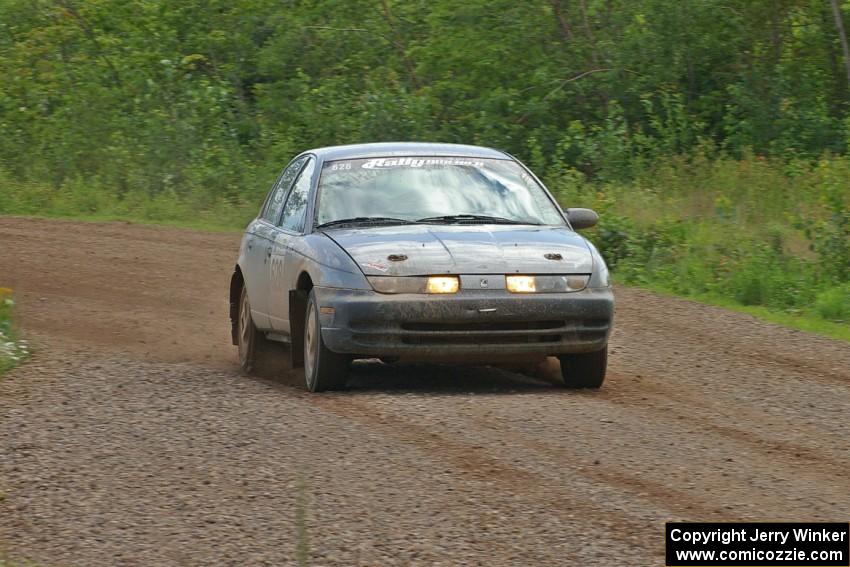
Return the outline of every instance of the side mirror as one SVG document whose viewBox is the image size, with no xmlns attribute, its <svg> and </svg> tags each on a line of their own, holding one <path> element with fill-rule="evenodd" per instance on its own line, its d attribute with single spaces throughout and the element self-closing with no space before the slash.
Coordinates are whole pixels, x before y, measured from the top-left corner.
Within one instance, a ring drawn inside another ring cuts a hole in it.
<svg viewBox="0 0 850 567">
<path fill-rule="evenodd" d="M 593 227 L 598 223 L 599 217 L 595 211 L 585 208 L 569 208 L 564 211 L 570 224 L 574 229 L 578 230 Z"/>
</svg>

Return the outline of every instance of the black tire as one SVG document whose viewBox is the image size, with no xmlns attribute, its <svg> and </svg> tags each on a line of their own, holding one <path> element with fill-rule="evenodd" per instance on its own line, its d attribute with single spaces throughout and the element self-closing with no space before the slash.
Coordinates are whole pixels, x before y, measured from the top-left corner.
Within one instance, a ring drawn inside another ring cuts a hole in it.
<svg viewBox="0 0 850 567">
<path fill-rule="evenodd" d="M 304 365 L 306 386 L 309 391 L 316 392 L 341 389 L 345 386 L 348 376 L 351 359 L 348 355 L 333 352 L 326 347 L 323 341 L 318 309 L 314 291 L 311 290 L 307 303 L 304 324 Z"/>
<path fill-rule="evenodd" d="M 563 381 L 565 386 L 572 389 L 600 389 L 605 379 L 607 364 L 607 346 L 601 350 L 593 352 L 568 354 L 559 356 Z"/>
<path fill-rule="evenodd" d="M 256 328 L 251 317 L 250 306 L 246 287 L 244 285 L 241 291 L 237 324 L 237 341 L 239 361 L 241 370 L 247 374 L 262 376 L 268 376 L 278 373 L 281 361 L 281 353 L 277 345 L 266 339 L 263 333 Z"/>
</svg>

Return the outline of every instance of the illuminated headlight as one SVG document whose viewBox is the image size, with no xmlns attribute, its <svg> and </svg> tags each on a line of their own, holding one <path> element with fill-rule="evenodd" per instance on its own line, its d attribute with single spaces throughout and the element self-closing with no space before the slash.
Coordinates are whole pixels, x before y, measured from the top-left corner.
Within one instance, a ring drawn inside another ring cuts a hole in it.
<svg viewBox="0 0 850 567">
<path fill-rule="evenodd" d="M 459 278 L 455 276 L 407 277 L 372 276 L 367 278 L 374 290 L 380 293 L 391 294 L 412 293 L 447 294 L 456 293 L 460 287 Z"/>
<path fill-rule="evenodd" d="M 537 291 L 536 284 L 536 278 L 533 276 L 506 276 L 506 286 L 509 291 L 513 293 L 533 293 Z"/>
<path fill-rule="evenodd" d="M 458 277 L 454 276 L 433 276 L 428 278 L 426 289 L 427 293 L 438 294 L 446 294 L 455 293 L 458 291 L 460 286 Z"/>
<path fill-rule="evenodd" d="M 586 287 L 589 279 L 589 275 L 543 275 L 533 276 L 519 275 L 513 276 L 506 276 L 506 286 L 508 290 L 513 293 L 559 293 L 579 291 Z"/>
</svg>

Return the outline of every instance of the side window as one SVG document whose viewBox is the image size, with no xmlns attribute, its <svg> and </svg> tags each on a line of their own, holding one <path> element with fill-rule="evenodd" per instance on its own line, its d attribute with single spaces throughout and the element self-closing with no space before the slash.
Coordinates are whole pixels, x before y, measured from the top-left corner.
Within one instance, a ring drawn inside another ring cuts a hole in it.
<svg viewBox="0 0 850 567">
<path fill-rule="evenodd" d="M 312 158 L 303 168 L 284 206 L 283 215 L 280 226 L 285 229 L 290 231 L 299 232 L 303 230 L 306 210 L 308 204 L 309 192 L 312 178 L 315 167 L 315 161 Z"/>
<path fill-rule="evenodd" d="M 272 190 L 267 201 L 262 217 L 266 220 L 274 224 L 279 218 L 287 192 L 306 158 L 306 156 L 294 161 L 285 169 Z"/>
</svg>

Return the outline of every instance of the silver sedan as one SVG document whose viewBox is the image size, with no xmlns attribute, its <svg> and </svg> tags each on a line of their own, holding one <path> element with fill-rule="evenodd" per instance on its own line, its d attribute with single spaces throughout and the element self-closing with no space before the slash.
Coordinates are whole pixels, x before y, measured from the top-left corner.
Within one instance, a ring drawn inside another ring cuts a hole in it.
<svg viewBox="0 0 850 567">
<path fill-rule="evenodd" d="M 576 388 L 599 388 L 604 381 L 613 311 L 613 295 L 605 262 L 592 244 L 575 231 L 596 224 L 597 214 L 587 209 L 562 209 L 536 176 L 511 155 L 493 149 L 451 144 L 395 143 L 330 147 L 306 151 L 292 160 L 280 174 L 258 214 L 245 231 L 229 289 L 232 336 L 246 373 L 285 355 L 291 368 L 303 367 L 307 389 L 315 391 L 343 388 L 352 359 L 377 358 L 387 361 L 431 361 L 505 365 L 532 364 L 552 355 L 560 358 L 565 386 Z"/>
</svg>

